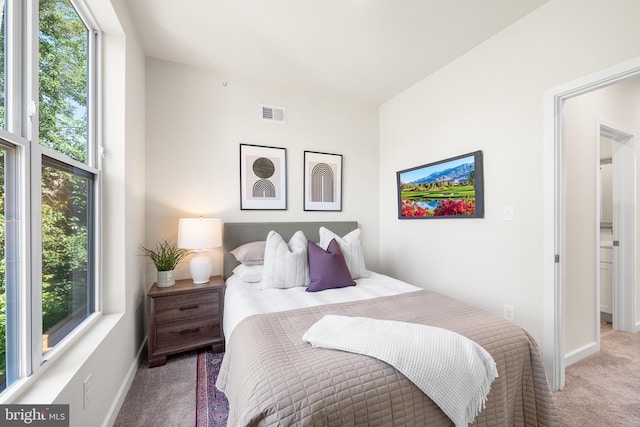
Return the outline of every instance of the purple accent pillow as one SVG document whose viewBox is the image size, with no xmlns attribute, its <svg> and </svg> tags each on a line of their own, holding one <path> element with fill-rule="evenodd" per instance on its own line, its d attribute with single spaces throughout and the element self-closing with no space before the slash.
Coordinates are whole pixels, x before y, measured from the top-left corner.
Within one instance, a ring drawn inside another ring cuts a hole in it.
<svg viewBox="0 0 640 427">
<path fill-rule="evenodd" d="M 305 291 L 314 292 L 335 288 L 339 288 L 356 285 L 356 283 L 352 278 L 344 257 L 336 240 L 332 239 L 328 246 L 326 251 L 312 241 L 308 240 L 308 260 L 310 284 Z"/>
</svg>

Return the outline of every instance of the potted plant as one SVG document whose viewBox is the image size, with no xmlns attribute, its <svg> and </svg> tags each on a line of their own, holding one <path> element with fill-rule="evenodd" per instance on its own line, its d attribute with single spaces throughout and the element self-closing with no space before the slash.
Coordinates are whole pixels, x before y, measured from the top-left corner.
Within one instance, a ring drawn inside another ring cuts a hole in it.
<svg viewBox="0 0 640 427">
<path fill-rule="evenodd" d="M 157 282 L 157 287 L 169 287 L 175 285 L 174 271 L 179 261 L 189 254 L 189 250 L 177 247 L 177 245 L 166 240 L 157 242 L 155 248 L 151 249 L 141 246 L 141 248 L 145 255 L 151 259 L 158 271 Z"/>
</svg>

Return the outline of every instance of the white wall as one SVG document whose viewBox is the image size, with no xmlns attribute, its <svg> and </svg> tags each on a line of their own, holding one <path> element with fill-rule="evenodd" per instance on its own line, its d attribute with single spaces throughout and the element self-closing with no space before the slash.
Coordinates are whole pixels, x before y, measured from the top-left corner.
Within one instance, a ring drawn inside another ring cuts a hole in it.
<svg viewBox="0 0 640 427">
<path fill-rule="evenodd" d="M 571 354 L 596 341 L 596 332 L 599 327 L 595 319 L 596 277 L 600 270 L 596 266 L 596 251 L 599 244 L 596 239 L 596 173 L 595 166 L 600 156 L 596 142 L 596 117 L 620 126 L 626 129 L 640 131 L 640 78 L 635 78 L 566 100 L 564 108 L 564 153 L 566 165 L 565 175 L 566 209 L 565 276 L 565 330 L 564 343 L 565 353 Z M 636 297 L 640 297 L 640 283 L 636 274 Z M 636 169 L 640 170 L 638 166 L 640 155 L 636 141 Z M 640 319 L 638 315 L 638 303 L 636 303 L 636 319 Z M 639 265 L 636 259 L 636 272 Z M 640 228 L 636 217 L 637 228 Z"/>
<path fill-rule="evenodd" d="M 131 24 L 124 0 L 88 0 L 89 5 L 103 32 L 103 116 L 102 143 L 105 149 L 102 178 L 102 294 L 104 315 L 56 359 L 45 364 L 15 399 L 12 403 L 45 404 L 70 404 L 70 425 L 74 427 L 108 425 L 113 423 L 138 366 L 138 358 L 145 335 L 143 326 L 145 283 L 143 259 L 138 256 L 138 245 L 144 242 L 145 202 L 144 198 L 145 80 L 144 57 L 136 34 Z M 92 374 L 92 397 L 87 407 L 83 409 L 83 381 Z"/>
<path fill-rule="evenodd" d="M 367 267 L 378 268 L 378 225 L 379 193 L 378 113 L 377 107 L 319 93 L 251 82 L 207 70 L 147 57 L 147 104 L 146 179 L 147 191 L 146 244 L 151 246 L 161 239 L 176 241 L 179 217 L 207 216 L 221 218 L 223 222 L 278 221 L 357 220 L 362 228 Z M 241 211 L 239 189 L 239 143 L 287 148 L 288 210 L 271 211 Z M 343 212 L 303 212 L 303 154 L 304 150 L 343 154 Z M 287 116 L 286 124 L 267 122 L 260 120 L 260 104 L 274 105 L 286 108 Z M 214 261 L 214 274 L 222 274 L 222 252 L 220 248 L 209 251 Z M 187 258 L 177 268 L 176 277 L 189 277 Z M 147 268 L 149 284 L 155 280 L 155 269 L 149 261 Z M 221 81 L 228 81 L 228 87 L 224 88 Z"/>
<path fill-rule="evenodd" d="M 578 0 L 552 0 L 540 8 L 383 105 L 380 110 L 380 244 L 380 256 L 382 270 L 421 286 L 443 292 L 502 315 L 503 304 L 514 305 L 516 322 L 527 330 L 542 344 L 543 312 L 543 97 L 544 90 L 640 55 L 640 44 L 631 41 L 640 40 L 640 3 L 635 1 L 585 2 Z M 397 220 L 395 171 L 480 149 L 484 152 L 485 219 Z M 515 221 L 502 221 L 504 205 L 515 206 Z"/>
</svg>

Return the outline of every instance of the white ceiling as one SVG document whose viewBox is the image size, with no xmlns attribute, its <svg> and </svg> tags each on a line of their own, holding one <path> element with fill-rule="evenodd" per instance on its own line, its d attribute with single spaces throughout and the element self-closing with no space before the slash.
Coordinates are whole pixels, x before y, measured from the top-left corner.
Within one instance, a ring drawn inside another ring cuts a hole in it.
<svg viewBox="0 0 640 427">
<path fill-rule="evenodd" d="M 233 77 L 246 78 L 260 82 L 290 85 L 337 94 L 366 102 L 381 104 L 516 21 L 549 0 L 128 0 L 128 4 L 147 56 L 212 69 L 229 76 L 229 83 L 233 85 Z"/>
</svg>

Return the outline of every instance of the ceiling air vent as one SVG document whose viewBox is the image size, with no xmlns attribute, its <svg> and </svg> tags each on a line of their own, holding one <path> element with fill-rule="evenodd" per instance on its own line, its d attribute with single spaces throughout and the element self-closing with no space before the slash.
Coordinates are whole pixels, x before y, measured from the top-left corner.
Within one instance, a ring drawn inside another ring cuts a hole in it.
<svg viewBox="0 0 640 427">
<path fill-rule="evenodd" d="M 284 108 L 280 107 L 271 106 L 265 105 L 261 105 L 261 116 L 263 120 L 277 122 L 281 123 L 285 123 L 286 119 L 286 112 Z"/>
</svg>

